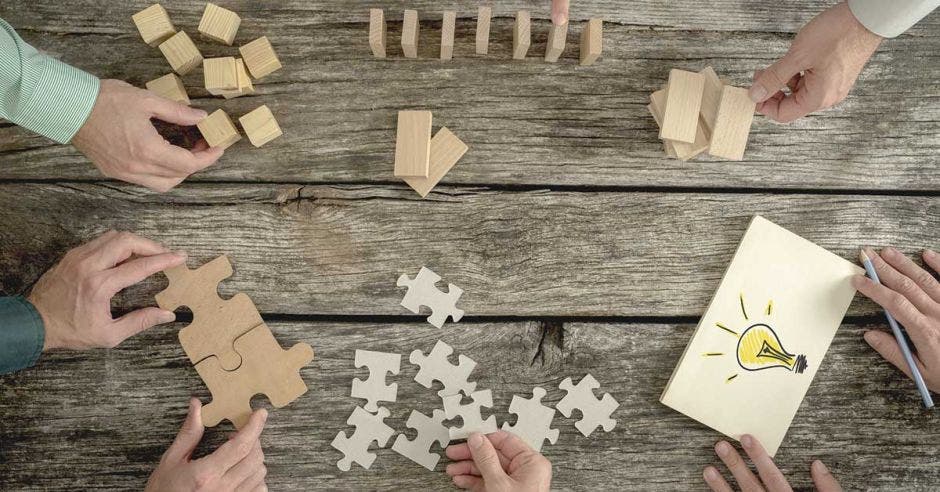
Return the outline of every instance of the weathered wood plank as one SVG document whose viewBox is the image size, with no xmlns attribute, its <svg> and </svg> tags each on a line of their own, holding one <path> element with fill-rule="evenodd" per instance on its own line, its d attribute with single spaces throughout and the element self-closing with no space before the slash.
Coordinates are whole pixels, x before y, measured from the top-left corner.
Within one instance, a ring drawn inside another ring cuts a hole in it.
<svg viewBox="0 0 940 492">
<path fill-rule="evenodd" d="M 859 246 L 892 244 L 909 253 L 937 246 L 940 197 L 919 197 L 735 194 L 512 192 L 442 188 L 423 201 L 407 187 L 193 185 L 168 195 L 151 194 L 136 187 L 86 184 L 0 184 L 0 292 L 22 292 L 71 245 L 81 243 L 108 228 L 131 230 L 189 252 L 194 266 L 225 252 L 231 255 L 238 273 L 222 285 L 223 292 L 247 292 L 264 313 L 374 315 L 409 314 L 399 304 L 403 291 L 394 285 L 400 273 L 414 275 L 423 264 L 466 291 L 460 304 L 468 315 L 553 316 L 699 316 L 705 309 L 753 214 L 761 214 L 845 258 L 855 258 Z M 119 309 L 152 304 L 154 294 L 166 283 L 161 277 L 129 290 L 116 304 Z M 855 315 L 879 313 L 872 303 L 857 301 L 849 312 Z"/>
<path fill-rule="evenodd" d="M 417 368 L 406 362 L 412 349 L 428 350 L 439 337 L 479 363 L 473 377 L 481 387 L 493 389 L 498 421 L 509 419 L 508 406 L 512 394 L 526 394 L 537 384 L 549 391 L 545 401 L 553 405 L 564 395 L 556 386 L 563 378 L 591 372 L 622 405 L 614 415 L 619 424 L 611 433 L 597 432 L 587 439 L 574 429 L 573 421 L 556 414 L 555 427 L 562 430 L 558 443 L 543 449 L 553 462 L 556 488 L 585 490 L 612 489 L 676 490 L 702 489 L 701 469 L 718 461 L 711 448 L 720 435 L 659 404 L 658 397 L 693 329 L 692 325 L 577 324 L 545 328 L 533 322 L 498 324 L 461 323 L 439 331 L 426 323 L 388 324 L 280 322 L 270 324 L 284 346 L 301 340 L 313 344 L 318 356 L 302 373 L 311 391 L 291 406 L 273 413 L 262 440 L 269 468 L 268 482 L 272 490 L 345 489 L 448 489 L 448 480 L 440 470 L 432 473 L 383 448 L 371 470 L 342 473 L 334 466 L 340 455 L 328 445 L 357 401 L 348 396 L 352 378 L 363 374 L 352 367 L 354 347 L 402 353 L 405 359 L 398 377 L 399 397 L 387 422 L 400 432 L 411 409 L 427 411 L 440 404 L 434 393 L 412 381 Z M 0 488 L 19 490 L 101 488 L 139 489 L 180 426 L 189 394 L 209 397 L 174 337 L 179 325 L 155 329 L 129 340 L 120 349 L 82 354 L 59 353 L 45 358 L 37 368 L 0 379 L 0 432 L 4 437 L 0 453 Z M 776 459 L 795 487 L 809 487 L 808 466 L 812 459 L 824 459 L 848 489 L 927 490 L 940 480 L 938 415 L 921 411 L 914 387 L 874 354 L 861 339 L 861 327 L 845 326 L 839 333 Z M 202 452 L 224 441 L 227 427 L 209 429 Z"/>
</svg>

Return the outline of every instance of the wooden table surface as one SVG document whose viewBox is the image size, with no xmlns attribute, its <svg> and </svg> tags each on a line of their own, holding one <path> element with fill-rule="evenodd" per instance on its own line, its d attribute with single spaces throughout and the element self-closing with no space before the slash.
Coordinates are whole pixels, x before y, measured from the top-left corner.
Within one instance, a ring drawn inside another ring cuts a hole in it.
<svg viewBox="0 0 940 492">
<path fill-rule="evenodd" d="M 583 437 L 568 418 L 556 417 L 560 441 L 545 448 L 559 489 L 702 489 L 701 468 L 718 462 L 711 449 L 719 434 L 659 404 L 657 400 L 752 215 L 760 214 L 848 259 L 863 245 L 894 245 L 908 253 L 940 245 L 940 16 L 935 14 L 876 52 L 847 102 L 786 127 L 756 118 L 745 162 L 666 160 L 646 103 L 674 67 L 699 70 L 709 64 L 735 84 L 747 86 L 752 72 L 782 55 L 798 29 L 832 1 L 574 1 L 567 48 L 559 64 L 543 63 L 549 1 L 504 1 L 495 7 L 489 56 L 473 55 L 476 2 L 283 0 L 261 2 L 223 1 L 243 18 L 236 45 L 266 34 L 277 49 L 285 68 L 256 84 L 256 95 L 227 101 L 207 96 L 198 70 L 184 78 L 194 105 L 238 115 L 265 103 L 275 112 L 285 136 L 258 150 L 242 140 L 213 166 L 164 196 L 104 178 L 77 152 L 9 124 L 0 125 L 0 293 L 23 294 L 66 250 L 110 229 L 131 230 L 190 253 L 192 267 L 226 252 L 238 271 L 219 288 L 223 294 L 248 293 L 285 347 L 299 340 L 313 345 L 317 359 L 301 372 L 311 390 L 291 406 L 274 412 L 263 437 L 271 489 L 449 489 L 442 463 L 433 473 L 384 448 L 371 470 L 338 471 L 330 442 L 358 401 L 349 397 L 355 348 L 397 352 L 405 358 L 389 425 L 402 432 L 409 412 L 440 407 L 434 393 L 416 384 L 406 355 L 442 339 L 478 362 L 474 377 L 481 388 L 492 388 L 499 422 L 509 418 L 508 401 L 540 384 L 552 406 L 563 396 L 559 381 L 591 372 L 620 403 L 613 432 Z M 144 332 L 116 349 L 45 355 L 37 367 L 0 379 L 0 490 L 140 488 L 184 419 L 188 395 L 210 396 L 176 340 L 180 322 Z M 913 384 L 877 356 L 860 337 L 865 329 L 884 327 L 876 305 L 856 298 L 776 458 L 795 487 L 810 487 L 809 462 L 822 458 L 849 489 L 930 489 L 940 483 L 940 416 L 922 410 Z M 0 3 L 0 13 L 29 43 L 103 78 L 120 78 L 138 86 L 169 71 L 159 51 L 142 43 L 129 17 L 146 1 L 32 0 Z M 433 110 L 435 127 L 446 125 L 470 145 L 470 151 L 426 201 L 392 176 L 396 111 L 416 108 Z M 464 290 L 465 320 L 438 330 L 400 307 L 399 273 L 415 274 L 424 264 Z M 585 18 L 604 18 L 604 57 L 592 68 L 577 65 L 578 36 Z M 368 7 L 386 7 L 390 59 L 373 59 L 367 44 Z M 533 44 L 525 62 L 511 60 L 512 18 L 519 7 L 533 11 Z M 418 60 L 403 60 L 398 47 L 403 8 L 416 8 L 422 20 Z M 149 304 L 166 281 L 160 276 L 128 290 L 114 300 L 118 313 Z M 163 1 L 178 27 L 194 35 L 204 1 Z M 442 9 L 458 11 L 454 60 L 437 60 Z M 213 450 L 228 434 L 227 424 L 208 430 L 202 450 Z M 206 56 L 232 54 L 235 49 L 196 40 Z"/>
</svg>

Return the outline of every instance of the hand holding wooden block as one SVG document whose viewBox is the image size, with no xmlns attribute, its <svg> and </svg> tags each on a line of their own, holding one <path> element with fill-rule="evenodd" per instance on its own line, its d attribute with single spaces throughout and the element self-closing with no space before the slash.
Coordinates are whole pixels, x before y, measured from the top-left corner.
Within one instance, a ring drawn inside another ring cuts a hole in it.
<svg viewBox="0 0 940 492">
<path fill-rule="evenodd" d="M 159 78 L 153 80 L 146 83 L 146 88 L 152 92 L 162 97 L 189 105 L 190 100 L 180 77 L 174 73 L 170 73 Z"/>
<path fill-rule="evenodd" d="M 231 46 L 233 42 L 240 25 L 241 19 L 235 12 L 218 6 L 212 3 L 207 3 L 198 27 L 198 31 L 204 36 L 212 40 Z"/>
<path fill-rule="evenodd" d="M 476 54 L 485 55 L 488 53 L 488 47 L 490 32 L 490 27 L 492 12 L 491 7 L 485 6 L 480 6 L 478 12 L 478 16 L 475 42 Z"/>
<path fill-rule="evenodd" d="M 144 42 L 152 47 L 156 47 L 166 40 L 173 36 L 176 32 L 175 28 L 166 11 L 160 4 L 154 4 L 131 16 Z"/>
<path fill-rule="evenodd" d="M 202 62 L 203 58 L 201 54 L 187 34 L 183 31 L 180 31 L 159 45 L 159 48 L 175 72 L 181 75 L 185 75 Z"/>
<path fill-rule="evenodd" d="M 568 23 L 566 22 L 565 24 L 559 25 L 552 23 L 550 27 L 546 46 L 545 61 L 550 62 L 556 62 L 563 52 L 565 47 L 568 28 Z"/>
<path fill-rule="evenodd" d="M 442 34 L 440 58 L 442 60 L 448 60 L 452 59 L 454 46 L 456 15 L 456 11 L 446 11 L 443 13 L 442 28 Z"/>
<path fill-rule="evenodd" d="M 375 58 L 386 58 L 386 49 L 387 31 L 384 16 L 384 10 L 374 8 L 370 10 L 369 44 Z"/>
<path fill-rule="evenodd" d="M 210 147 L 221 147 L 223 150 L 238 141 L 241 137 L 230 118 L 222 109 L 218 109 L 201 121 L 197 123 L 197 127 Z"/>
<path fill-rule="evenodd" d="M 427 178 L 429 174 L 429 163 L 432 115 L 430 111 L 399 111 L 398 118 L 395 159 L 394 175 L 398 177 L 418 177 Z"/>
<path fill-rule="evenodd" d="M 694 144 L 699 123 L 699 116 L 704 86 L 704 78 L 701 74 L 675 69 L 670 71 L 666 103 L 664 110 L 659 138 Z"/>
<path fill-rule="evenodd" d="M 210 94 L 217 95 L 221 95 L 226 91 L 230 91 L 237 90 L 239 86 L 237 64 L 234 57 L 220 57 L 216 58 L 207 58 L 203 60 L 204 79 L 205 87 Z"/>
<path fill-rule="evenodd" d="M 270 109 L 266 105 L 262 105 L 238 119 L 249 140 L 256 147 L 260 147 L 283 134 Z"/>
<path fill-rule="evenodd" d="M 712 133 L 709 155 L 735 160 L 742 160 L 744 155 L 756 106 L 748 94 L 748 89 L 729 86 L 723 86 L 721 96 Z"/>
<path fill-rule="evenodd" d="M 417 58 L 417 52 L 419 31 L 418 14 L 416 10 L 404 10 L 401 43 L 404 56 L 408 58 Z"/>
<path fill-rule="evenodd" d="M 256 79 L 260 79 L 281 68 L 282 66 L 270 42 L 266 36 L 263 36 L 239 48 L 240 53 L 249 72 Z"/>
<path fill-rule="evenodd" d="M 513 32 L 513 59 L 524 59 L 531 44 L 531 19 L 529 11 L 518 11 L 516 17 Z"/>
<path fill-rule="evenodd" d="M 590 19 L 581 34 L 580 43 L 580 65 L 584 66 L 593 64 L 600 57 L 602 50 L 602 39 L 603 23 L 601 19 Z"/>
</svg>

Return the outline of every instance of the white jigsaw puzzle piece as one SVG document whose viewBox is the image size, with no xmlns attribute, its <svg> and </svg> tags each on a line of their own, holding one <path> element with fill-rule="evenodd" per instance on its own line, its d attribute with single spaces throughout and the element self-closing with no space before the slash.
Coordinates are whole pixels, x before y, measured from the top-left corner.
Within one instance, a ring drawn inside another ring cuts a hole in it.
<svg viewBox="0 0 940 492">
<path fill-rule="evenodd" d="M 381 401 L 388 402 L 395 402 L 397 398 L 397 383 L 386 384 L 386 373 L 398 374 L 400 370 L 401 354 L 378 352 L 356 349 L 355 354 L 355 365 L 358 369 L 366 365 L 370 371 L 370 377 L 364 381 L 358 378 L 353 379 L 352 385 L 351 396 L 355 398 L 362 398 L 367 400 L 364 409 L 370 412 L 376 412 L 378 408 L 377 402 Z"/>
<path fill-rule="evenodd" d="M 541 400 L 547 393 L 542 387 L 535 387 L 532 392 L 534 397 L 527 399 L 514 395 L 509 408 L 510 412 L 517 415 L 516 425 L 511 425 L 507 422 L 503 423 L 502 430 L 515 434 L 536 451 L 540 451 L 544 440 L 548 440 L 551 444 L 555 444 L 559 436 L 559 430 L 550 428 L 556 409 L 542 405 Z"/>
<path fill-rule="evenodd" d="M 565 417 L 570 417 L 572 410 L 577 409 L 582 412 L 582 419 L 575 423 L 576 428 L 585 436 L 589 436 L 599 426 L 603 428 L 605 432 L 609 432 L 616 426 L 616 421 L 609 417 L 620 405 L 609 393 L 605 393 L 601 399 L 597 399 L 592 390 L 600 388 L 600 384 L 591 374 L 586 374 L 576 386 L 570 377 L 563 380 L 559 387 L 567 392 L 566 396 L 555 406 Z"/>
<path fill-rule="evenodd" d="M 465 439 L 473 432 L 479 432 L 484 434 L 495 433 L 498 429 L 495 415 L 490 415 L 486 420 L 482 420 L 481 407 L 492 408 L 492 395 L 490 390 L 475 391 L 469 395 L 474 401 L 466 405 L 461 404 L 462 395 L 458 394 L 443 397 L 443 402 L 445 414 L 448 419 L 453 419 L 459 416 L 462 420 L 462 427 L 449 427 L 449 434 L 451 439 Z"/>
<path fill-rule="evenodd" d="M 401 305 L 416 314 L 420 314 L 420 306 L 426 306 L 433 312 L 426 320 L 437 328 L 441 328 L 449 315 L 456 323 L 463 317 L 464 311 L 455 307 L 464 290 L 452 284 L 448 284 L 448 292 L 444 293 L 437 288 L 435 284 L 442 278 L 426 267 L 422 267 L 415 279 L 410 279 L 406 274 L 402 274 L 397 281 L 397 286 L 409 288 L 402 300 Z"/>
<path fill-rule="evenodd" d="M 441 397 L 457 394 L 461 391 L 468 395 L 476 389 L 476 383 L 467 381 L 477 362 L 464 355 L 458 355 L 458 365 L 452 365 L 447 358 L 453 353 L 453 348 L 439 339 L 428 355 L 424 355 L 420 350 L 415 350 L 410 354 L 409 361 L 420 368 L 415 376 L 414 380 L 426 388 L 431 388 L 435 379 L 443 384 L 444 388 L 437 393 Z"/>
<path fill-rule="evenodd" d="M 353 412 L 347 420 L 347 424 L 357 427 L 352 436 L 347 436 L 346 432 L 340 431 L 330 445 L 343 453 L 345 457 L 337 462 L 338 468 L 343 471 L 350 471 L 352 463 L 357 463 L 369 470 L 377 455 L 368 451 L 371 444 L 374 440 L 380 448 L 384 447 L 394 432 L 392 428 L 385 424 L 384 419 L 390 415 L 389 410 L 380 406 L 376 414 L 369 413 L 361 407 L 356 407 Z"/>
<path fill-rule="evenodd" d="M 448 428 L 442 424 L 446 414 L 441 410 L 433 410 L 431 418 L 424 414 L 413 410 L 410 414 L 406 423 L 407 427 L 417 430 L 417 437 L 413 440 L 408 440 L 405 434 L 399 434 L 393 444 L 392 449 L 402 455 L 433 472 L 440 459 L 440 454 L 430 452 L 430 446 L 437 441 L 443 450 L 451 441 Z"/>
</svg>

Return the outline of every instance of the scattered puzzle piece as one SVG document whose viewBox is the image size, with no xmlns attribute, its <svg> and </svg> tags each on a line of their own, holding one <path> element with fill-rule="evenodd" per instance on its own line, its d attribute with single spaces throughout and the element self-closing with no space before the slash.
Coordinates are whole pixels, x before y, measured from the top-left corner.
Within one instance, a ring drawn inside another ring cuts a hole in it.
<svg viewBox="0 0 940 492">
<path fill-rule="evenodd" d="M 389 410 L 379 406 L 377 414 L 372 414 L 357 406 L 347 420 L 347 425 L 355 426 L 356 430 L 350 437 L 343 431 L 338 433 L 330 445 L 343 453 L 344 457 L 336 463 L 338 468 L 344 471 L 350 471 L 352 463 L 356 463 L 369 470 L 377 455 L 368 451 L 369 447 L 374 440 L 379 447 L 384 447 L 394 432 L 392 428 L 385 424 L 384 419 L 390 415 Z"/>
<path fill-rule="evenodd" d="M 455 395 L 462 391 L 468 395 L 472 393 L 476 387 L 476 383 L 467 381 L 477 363 L 465 355 L 459 355 L 457 365 L 450 364 L 448 358 L 453 352 L 453 348 L 442 341 L 438 341 L 426 357 L 419 349 L 414 351 L 410 354 L 409 361 L 413 364 L 421 367 L 415 376 L 415 381 L 427 388 L 431 388 L 434 380 L 440 381 L 444 387 L 438 392 L 439 396 Z"/>
<path fill-rule="evenodd" d="M 397 354 L 362 350 L 356 349 L 355 354 L 355 367 L 360 368 L 367 365 L 370 372 L 369 378 L 364 381 L 356 377 L 352 383 L 351 397 L 367 399 L 364 409 L 370 412 L 376 412 L 378 408 L 377 401 L 395 402 L 397 398 L 398 383 L 386 384 L 386 373 L 398 374 L 400 369 L 401 354 Z"/>
<path fill-rule="evenodd" d="M 399 434 L 393 444 L 392 449 L 396 452 L 421 465 L 432 472 L 440 459 L 440 454 L 430 452 L 430 448 L 434 442 L 438 442 L 442 449 L 446 447 L 450 441 L 449 429 L 442 424 L 446 414 L 441 410 L 433 410 L 431 418 L 422 413 L 412 410 L 406 423 L 407 427 L 417 430 L 417 437 L 413 440 L 408 440 L 404 434 Z"/>
<path fill-rule="evenodd" d="M 502 429 L 518 436 L 536 451 L 540 451 L 544 440 L 548 440 L 551 444 L 555 444 L 559 436 L 559 430 L 550 428 L 555 413 L 555 409 L 543 405 L 540 400 L 546 395 L 546 391 L 540 387 L 534 387 L 532 399 L 527 399 L 514 395 L 508 411 L 517 415 L 516 425 L 511 425 L 507 422 L 503 422 Z"/>
<path fill-rule="evenodd" d="M 415 279 L 409 279 L 407 275 L 403 274 L 397 280 L 397 286 L 409 288 L 401 302 L 401 305 L 417 315 L 420 311 L 420 306 L 425 306 L 431 309 L 432 313 L 426 320 L 436 327 L 441 328 L 449 315 L 456 323 L 463 317 L 464 311 L 459 309 L 455 306 L 464 291 L 453 284 L 448 284 L 448 293 L 441 292 L 435 285 L 442 278 L 429 269 L 422 267 Z"/>
<path fill-rule="evenodd" d="M 582 419 L 575 423 L 576 428 L 585 436 L 589 436 L 599 426 L 603 428 L 605 432 L 611 431 L 616 426 L 616 421 L 609 416 L 618 408 L 620 404 L 607 392 L 600 400 L 595 397 L 593 390 L 600 387 L 600 383 L 590 374 L 586 374 L 576 386 L 570 377 L 563 380 L 559 387 L 567 392 L 566 396 L 556 405 L 556 409 L 566 417 L 571 417 L 572 410 L 577 409 L 582 412 Z"/>
<path fill-rule="evenodd" d="M 495 433 L 498 429 L 495 415 L 490 415 L 485 421 L 482 417 L 481 407 L 492 408 L 492 395 L 490 390 L 475 391 L 469 395 L 474 401 L 464 406 L 460 402 L 463 396 L 459 394 L 442 397 L 446 417 L 451 420 L 459 416 L 462 420 L 462 427 L 449 427 L 450 439 L 465 439 L 473 432 L 479 432 L 484 434 Z"/>
</svg>

